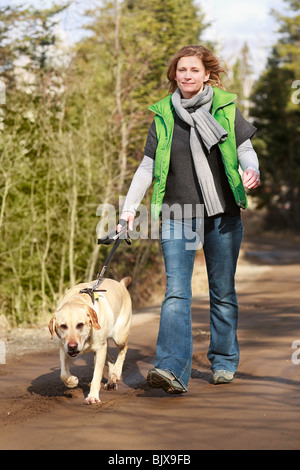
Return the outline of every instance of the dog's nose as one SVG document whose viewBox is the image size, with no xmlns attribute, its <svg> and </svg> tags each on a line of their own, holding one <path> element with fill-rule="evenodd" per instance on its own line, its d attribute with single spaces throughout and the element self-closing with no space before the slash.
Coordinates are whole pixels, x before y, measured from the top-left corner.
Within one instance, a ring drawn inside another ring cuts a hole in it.
<svg viewBox="0 0 300 470">
<path fill-rule="evenodd" d="M 69 342 L 68 345 L 68 351 L 72 352 L 77 350 L 78 346 L 78 343 L 74 342 Z"/>
</svg>

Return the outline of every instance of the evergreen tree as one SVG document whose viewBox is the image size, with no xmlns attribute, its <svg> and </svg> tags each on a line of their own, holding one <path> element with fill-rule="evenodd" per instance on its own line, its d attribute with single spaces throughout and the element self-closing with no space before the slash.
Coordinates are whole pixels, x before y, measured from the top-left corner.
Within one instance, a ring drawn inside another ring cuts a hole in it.
<svg viewBox="0 0 300 470">
<path fill-rule="evenodd" d="M 252 99 L 253 105 L 251 113 L 255 120 L 255 124 L 259 129 L 255 140 L 260 160 L 263 185 L 260 189 L 260 195 L 263 203 L 267 205 L 271 217 L 270 222 L 273 227 L 286 227 L 299 230 L 300 224 L 300 135 L 299 129 L 300 115 L 299 103 L 292 98 L 295 93 L 294 85 L 299 78 L 300 30 L 300 17 L 299 12 L 300 2 L 288 0 L 292 15 L 286 16 L 277 14 L 281 35 L 279 41 L 274 46 L 265 71 L 257 82 Z"/>
</svg>

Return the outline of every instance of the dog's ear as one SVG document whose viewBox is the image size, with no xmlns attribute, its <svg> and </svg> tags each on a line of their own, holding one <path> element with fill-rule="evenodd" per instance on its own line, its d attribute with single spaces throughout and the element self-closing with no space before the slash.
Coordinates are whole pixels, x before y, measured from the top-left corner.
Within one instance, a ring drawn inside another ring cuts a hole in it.
<svg viewBox="0 0 300 470">
<path fill-rule="evenodd" d="M 90 317 L 93 328 L 97 329 L 95 330 L 100 330 L 101 327 L 100 326 L 98 322 L 98 319 L 97 314 L 94 309 L 88 306 L 88 316 Z"/>
<path fill-rule="evenodd" d="M 56 315 L 54 314 L 49 323 L 48 327 L 51 335 L 51 339 L 53 339 L 54 334 L 55 330 L 55 327 Z"/>
</svg>

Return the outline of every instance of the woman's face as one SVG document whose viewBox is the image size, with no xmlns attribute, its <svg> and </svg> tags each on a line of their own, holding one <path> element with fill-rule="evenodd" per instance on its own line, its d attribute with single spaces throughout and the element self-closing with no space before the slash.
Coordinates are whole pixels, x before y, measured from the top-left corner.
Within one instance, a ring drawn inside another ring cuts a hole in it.
<svg viewBox="0 0 300 470">
<path fill-rule="evenodd" d="M 188 57 L 183 57 L 178 61 L 177 66 L 175 77 L 176 82 L 178 87 L 181 92 L 183 98 L 189 99 L 201 92 L 203 90 L 205 82 L 209 79 L 210 72 L 206 71 L 204 66 L 202 60 L 195 56 L 186 56 Z"/>
</svg>

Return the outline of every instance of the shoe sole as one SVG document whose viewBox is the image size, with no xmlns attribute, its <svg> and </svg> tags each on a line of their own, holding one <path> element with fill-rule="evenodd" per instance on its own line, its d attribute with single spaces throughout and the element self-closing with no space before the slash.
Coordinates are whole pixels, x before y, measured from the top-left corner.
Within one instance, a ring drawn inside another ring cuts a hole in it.
<svg viewBox="0 0 300 470">
<path fill-rule="evenodd" d="M 234 379 L 233 378 L 231 379 L 227 379 L 223 377 L 218 377 L 217 379 L 213 380 L 213 384 L 216 385 L 221 384 L 232 383 Z"/>
<path fill-rule="evenodd" d="M 181 394 L 186 392 L 186 390 L 182 388 L 178 388 L 174 387 L 173 381 L 165 377 L 155 370 L 151 371 L 149 371 L 147 378 L 147 384 L 152 388 L 159 388 L 163 389 L 166 393 L 171 394 Z"/>
</svg>

